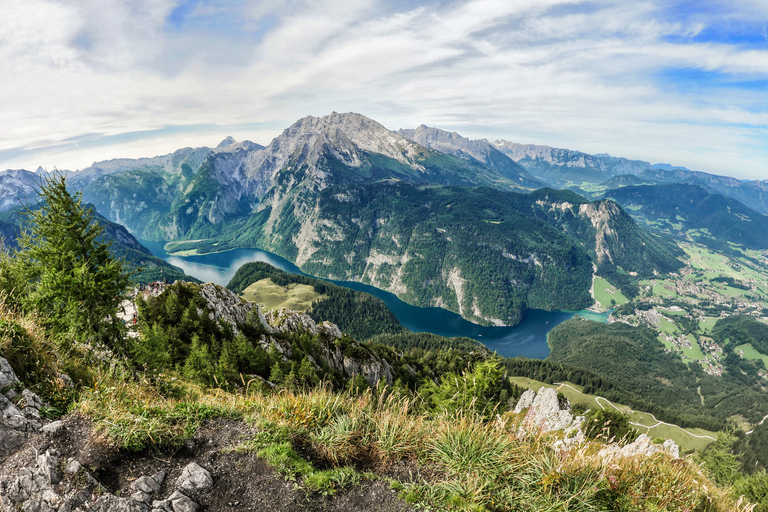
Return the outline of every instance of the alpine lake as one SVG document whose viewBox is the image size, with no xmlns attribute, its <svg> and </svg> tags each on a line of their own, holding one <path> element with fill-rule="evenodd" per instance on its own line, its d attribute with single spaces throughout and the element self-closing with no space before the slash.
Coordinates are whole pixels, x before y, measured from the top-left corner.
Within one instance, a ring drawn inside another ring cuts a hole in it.
<svg viewBox="0 0 768 512">
<path fill-rule="evenodd" d="M 445 309 L 433 307 L 427 308 L 412 306 L 399 299 L 392 293 L 358 282 L 328 280 L 332 283 L 376 296 L 386 304 L 403 326 L 414 332 L 427 332 L 448 337 L 467 337 L 477 340 L 501 356 L 510 357 L 520 356 L 539 359 L 545 359 L 550 352 L 547 342 L 547 333 L 559 324 L 573 317 L 577 314 L 594 321 L 607 322 L 608 313 L 597 313 L 588 310 L 576 311 L 560 311 L 528 310 L 522 322 L 514 327 L 486 327 L 472 323 Z M 226 286 L 240 266 L 249 262 L 264 262 L 290 273 L 307 275 L 289 261 L 272 253 L 258 249 L 237 249 L 216 253 L 181 257 L 170 255 L 163 250 L 164 243 L 141 241 L 153 254 L 182 269 L 188 274 L 204 282 L 211 282 Z"/>
</svg>

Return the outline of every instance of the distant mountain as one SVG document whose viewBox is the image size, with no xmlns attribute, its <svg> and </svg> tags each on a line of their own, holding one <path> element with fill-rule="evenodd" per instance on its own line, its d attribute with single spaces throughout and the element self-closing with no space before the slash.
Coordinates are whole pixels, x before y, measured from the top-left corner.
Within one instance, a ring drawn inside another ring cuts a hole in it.
<svg viewBox="0 0 768 512">
<path fill-rule="evenodd" d="M 133 276 L 133 282 L 142 283 L 166 279 L 170 282 L 180 279 L 191 281 L 197 280 L 187 275 L 182 270 L 156 257 L 122 226 L 112 222 L 95 211 L 93 219 L 105 229 L 98 241 L 104 243 L 112 241 L 111 252 L 117 257 L 125 259 L 131 267 L 141 270 Z M 18 207 L 0 213 L 0 236 L 2 240 L 2 246 L 7 249 L 19 249 L 17 240 L 20 235 L 23 221 L 22 209 Z"/>
<path fill-rule="evenodd" d="M 718 194 L 735 199 L 747 206 L 763 214 L 768 215 L 768 180 L 758 181 L 745 181 L 734 178 L 677 168 L 672 170 L 660 169 L 648 169 L 637 176 L 658 183 L 681 183 L 697 185 L 706 189 L 711 193 Z"/>
<path fill-rule="evenodd" d="M 622 175 L 616 176 L 600 184 L 600 187 L 608 190 L 622 187 L 652 184 L 649 180 L 645 180 L 632 174 L 626 174 Z"/>
<path fill-rule="evenodd" d="M 19 207 L 26 198 L 36 198 L 39 187 L 40 177 L 35 173 L 24 170 L 5 170 L 0 173 L 0 211 L 4 211 L 14 207 Z"/>
<path fill-rule="evenodd" d="M 691 170 L 684 167 L 678 166 L 674 166 L 670 164 L 664 163 L 656 163 L 658 164 L 654 164 L 650 167 L 653 169 L 666 170 L 678 170 L 689 171 Z"/>
<path fill-rule="evenodd" d="M 92 203 L 109 218 L 124 225 L 141 239 L 157 241 L 190 238 L 207 238 L 219 232 L 222 226 L 248 216 L 273 186 L 280 173 L 299 168 L 311 178 L 302 182 L 317 190 L 338 183 L 363 183 L 395 178 L 404 182 L 474 186 L 485 185 L 509 190 L 526 189 L 513 172 L 512 179 L 478 161 L 469 161 L 426 148 L 361 115 L 335 113 L 321 118 L 309 116 L 296 122 L 265 147 L 249 142 L 236 143 L 230 137 L 214 148 L 182 149 L 170 155 L 148 159 L 101 161 L 87 169 L 68 175 L 73 188 L 82 189 L 84 199 Z M 508 163 L 509 168 L 518 168 L 512 161 Z"/>
<path fill-rule="evenodd" d="M 397 133 L 426 147 L 468 160 L 478 161 L 493 169 L 514 182 L 524 187 L 538 189 L 547 185 L 533 177 L 526 169 L 498 150 L 486 140 L 472 140 L 455 133 L 421 125 L 415 129 L 400 129 Z"/>
<path fill-rule="evenodd" d="M 498 140 L 493 143 L 494 147 L 522 166 L 535 177 L 559 188 L 587 183 L 600 184 L 615 176 L 627 174 L 638 174 L 652 166 L 649 162 L 613 157 L 607 154 L 599 155 L 590 155 L 582 152 L 545 146 L 528 144 L 520 144 L 502 140 Z"/>
<path fill-rule="evenodd" d="M 736 200 L 719 194 L 713 194 L 699 186 L 683 184 L 630 186 L 608 191 L 604 196 L 614 200 L 629 210 L 636 217 L 646 222 L 675 231 L 673 224 L 681 225 L 683 231 L 694 229 L 705 230 L 712 236 L 721 240 L 743 245 L 748 248 L 757 249 L 768 249 L 768 217 L 748 207 Z"/>
</svg>

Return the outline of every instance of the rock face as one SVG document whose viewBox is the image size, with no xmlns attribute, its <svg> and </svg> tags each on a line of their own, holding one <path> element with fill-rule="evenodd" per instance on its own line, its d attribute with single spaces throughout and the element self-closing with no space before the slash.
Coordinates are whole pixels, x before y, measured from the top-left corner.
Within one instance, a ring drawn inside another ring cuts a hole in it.
<svg viewBox="0 0 768 512">
<path fill-rule="evenodd" d="M 274 331 L 285 332 L 307 332 L 313 335 L 319 335 L 320 345 L 324 362 L 348 378 L 362 375 L 373 388 L 381 379 L 391 384 L 394 380 L 390 366 L 386 359 L 380 358 L 354 340 L 348 339 L 342 340 L 342 333 L 336 325 L 329 322 L 324 322 L 317 324 L 305 313 L 284 308 L 270 310 L 265 315 L 266 321 Z M 290 346 L 270 337 L 265 343 L 273 345 L 286 356 L 290 356 Z M 263 342 L 262 347 L 268 348 Z"/>
<path fill-rule="evenodd" d="M 344 338 L 338 326 L 329 322 L 316 323 L 306 313 L 285 308 L 264 312 L 258 304 L 244 300 L 228 289 L 212 283 L 208 283 L 201 285 L 196 285 L 198 292 L 206 301 L 206 309 L 211 319 L 224 321 L 230 326 L 235 334 L 241 331 L 239 327 L 249 322 L 259 322 L 266 333 L 257 342 L 266 351 L 274 348 L 287 359 L 292 355 L 291 344 L 280 339 L 279 333 L 307 333 L 318 337 L 323 362 L 349 379 L 361 374 L 371 386 L 376 386 L 381 379 L 391 385 L 394 380 L 390 365 L 386 360 L 378 356 L 356 341 L 348 338 Z M 164 293 L 172 293 L 172 288 L 168 287 Z M 311 361 L 318 367 L 318 361 Z M 204 314 L 201 309 L 197 314 Z M 267 383 L 271 387 L 275 386 L 271 383 Z"/>
<path fill-rule="evenodd" d="M 4 391 L 4 390 L 10 386 L 15 386 L 20 384 L 20 383 L 12 368 L 6 359 L 0 357 L 0 392 Z"/>
<path fill-rule="evenodd" d="M 236 335 L 239 331 L 237 326 L 247 323 L 252 314 L 269 332 L 274 332 L 274 328 L 267 322 L 262 311 L 256 303 L 245 301 L 230 290 L 219 285 L 211 283 L 206 283 L 200 286 L 199 291 L 200 295 L 207 301 L 207 307 L 210 312 L 209 314 L 211 319 L 224 321 L 231 326 Z"/>
<path fill-rule="evenodd" d="M 650 456 L 656 453 L 666 453 L 675 458 L 679 458 L 679 448 L 674 441 L 670 440 L 665 441 L 662 445 L 654 444 L 649 436 L 645 434 L 641 434 L 635 441 L 622 447 L 615 443 L 608 445 L 599 451 L 597 455 L 606 460 L 612 460 L 618 458 L 641 456 Z"/>
<path fill-rule="evenodd" d="M 553 442 L 553 449 L 567 451 L 572 447 L 582 444 L 586 439 L 581 427 L 585 418 L 581 416 L 575 417 L 571 414 L 571 407 L 567 398 L 561 401 L 555 389 L 543 387 L 537 392 L 529 389 L 522 394 L 513 411 L 516 415 L 525 412 L 524 426 L 521 435 L 532 432 L 549 432 L 564 431 L 564 437 Z M 673 440 L 667 440 L 662 445 L 654 444 L 646 434 L 641 434 L 634 442 L 624 446 L 614 443 L 607 445 L 598 452 L 598 456 L 607 461 L 624 457 L 649 456 L 658 453 L 665 453 L 674 458 L 679 458 L 679 448 Z"/>
<path fill-rule="evenodd" d="M 532 390 L 525 391 L 514 410 L 517 414 L 527 409 L 525 420 L 527 426 L 546 432 L 558 430 L 563 430 L 574 427 L 574 423 L 580 424 L 583 419 L 576 421 L 570 411 L 570 404 L 567 399 L 561 402 L 555 389 L 543 387 L 537 393 Z"/>
<path fill-rule="evenodd" d="M 0 356 L 0 392 L 4 392 L 0 396 L 0 458 L 12 453 L 22 445 L 31 434 L 40 430 L 42 425 L 40 421 L 40 411 L 44 405 L 38 396 L 27 388 L 23 390 L 20 397 L 14 388 L 22 385 L 7 360 Z M 18 399 L 18 405 L 11 400 Z"/>
<path fill-rule="evenodd" d="M 0 475 L 0 510 L 22 510 L 26 512 L 69 512 L 86 509 L 91 512 L 195 512 L 201 508 L 196 499 L 209 491 L 214 484 L 214 480 L 210 472 L 195 462 L 190 463 L 183 469 L 174 486 L 166 485 L 166 471 L 162 470 L 151 475 L 145 475 L 133 481 L 122 494 L 131 494 L 120 496 L 110 493 L 75 457 L 63 462 L 61 454 L 56 448 L 50 448 L 32 460 L 32 464 L 18 468 L 13 474 Z"/>
</svg>

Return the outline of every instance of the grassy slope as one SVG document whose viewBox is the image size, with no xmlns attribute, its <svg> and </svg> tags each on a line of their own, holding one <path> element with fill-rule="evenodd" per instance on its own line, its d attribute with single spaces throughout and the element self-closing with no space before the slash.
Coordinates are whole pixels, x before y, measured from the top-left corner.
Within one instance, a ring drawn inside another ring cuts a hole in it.
<svg viewBox="0 0 768 512">
<path fill-rule="evenodd" d="M 314 301 L 319 301 L 327 299 L 327 296 L 317 293 L 312 286 L 304 284 L 295 283 L 291 283 L 285 286 L 280 286 L 276 284 L 270 279 L 263 279 L 250 285 L 241 292 L 240 296 L 246 300 L 256 302 L 265 306 L 266 309 L 278 309 L 282 307 L 295 310 L 305 311 L 310 309 Z"/>
<path fill-rule="evenodd" d="M 768 355 L 762 354 L 753 348 L 751 344 L 747 343 L 747 344 L 740 345 L 735 347 L 734 349 L 738 354 L 738 351 L 744 351 L 744 359 L 751 359 L 755 360 L 761 358 L 768 369 Z"/>
</svg>

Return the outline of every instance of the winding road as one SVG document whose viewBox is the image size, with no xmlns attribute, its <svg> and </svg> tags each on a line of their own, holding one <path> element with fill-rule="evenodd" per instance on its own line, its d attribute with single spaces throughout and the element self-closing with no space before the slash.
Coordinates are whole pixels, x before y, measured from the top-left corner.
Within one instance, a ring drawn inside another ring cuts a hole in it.
<svg viewBox="0 0 768 512">
<path fill-rule="evenodd" d="M 657 419 L 652 413 L 644 413 L 650 415 L 657 423 L 650 426 L 635 422 L 630 421 L 629 423 L 634 426 L 637 426 L 642 428 L 649 429 L 664 425 L 677 428 L 689 435 L 696 438 L 705 439 L 716 441 L 716 438 L 706 435 L 696 435 L 677 425 L 668 423 Z M 605 402 L 618 411 L 623 414 L 624 413 L 621 409 L 604 397 L 599 396 L 595 396 L 595 400 L 601 409 L 605 410 L 605 408 L 601 402 L 601 400 Z M 556 383 L 554 384 L 560 387 L 567 387 L 578 393 L 585 394 L 567 383 Z M 764 421 L 768 419 L 768 415 L 762 420 Z"/>
</svg>

